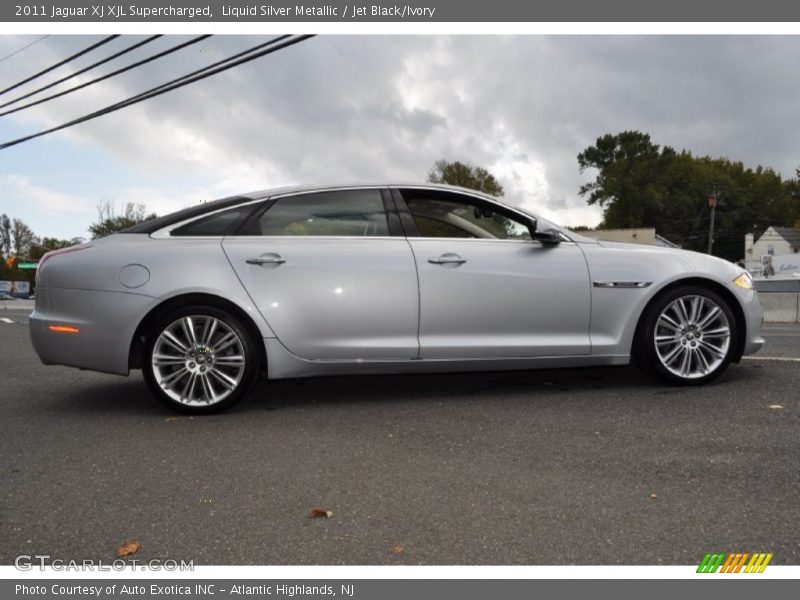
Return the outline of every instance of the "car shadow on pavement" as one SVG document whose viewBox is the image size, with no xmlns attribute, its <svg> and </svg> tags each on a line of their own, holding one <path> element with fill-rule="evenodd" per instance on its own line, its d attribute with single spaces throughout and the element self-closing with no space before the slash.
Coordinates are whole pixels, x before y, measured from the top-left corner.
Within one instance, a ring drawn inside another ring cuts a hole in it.
<svg viewBox="0 0 800 600">
<path fill-rule="evenodd" d="M 740 381 L 752 378 L 754 364 L 733 365 L 718 379 L 703 386 L 671 386 L 650 379 L 633 366 L 573 368 L 503 372 L 481 372 L 469 373 L 345 376 L 259 382 L 249 396 L 232 410 L 262 409 L 275 410 L 313 405 L 318 407 L 348 404 L 402 403 L 442 401 L 450 402 L 495 401 L 502 402 L 511 399 L 548 402 L 552 401 L 591 400 L 601 397 L 609 397 L 621 402 L 627 401 L 638 402 L 657 399 L 663 403 L 668 398 L 677 403 L 692 402 L 706 395 L 703 389 L 737 386 Z"/>
<path fill-rule="evenodd" d="M 244 404 L 274 408 L 312 404 L 323 405 L 386 402 L 407 402 L 445 400 L 453 402 L 490 397 L 495 398 L 523 394 L 532 398 L 570 392 L 589 393 L 616 387 L 632 388 L 644 388 L 656 385 L 631 367 L 593 367 L 585 368 L 498 372 L 349 376 L 328 377 L 260 382 Z"/>
<path fill-rule="evenodd" d="M 648 396 L 677 396 L 689 393 L 694 388 L 668 386 L 653 381 L 632 367 L 588 367 L 580 368 L 501 372 L 343 376 L 257 382 L 250 394 L 223 414 L 233 414 L 255 410 L 270 410 L 366 403 L 403 403 L 445 401 L 454 403 L 524 397 L 529 400 L 585 398 L 608 394 L 641 397 Z M 126 378 L 99 376 L 103 380 L 84 385 L 71 387 L 53 393 L 48 408 L 56 410 L 149 415 L 160 417 L 177 414 L 162 406 L 153 398 L 139 373 Z M 748 377 L 747 370 L 758 367 L 754 365 L 733 365 L 721 378 L 709 385 L 718 386 L 735 385 L 737 380 Z"/>
</svg>

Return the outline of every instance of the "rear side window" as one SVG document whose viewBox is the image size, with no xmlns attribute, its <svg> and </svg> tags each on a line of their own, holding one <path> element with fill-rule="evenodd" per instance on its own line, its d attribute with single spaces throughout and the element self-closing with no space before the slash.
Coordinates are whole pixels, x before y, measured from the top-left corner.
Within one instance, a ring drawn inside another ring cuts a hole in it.
<svg viewBox="0 0 800 600">
<path fill-rule="evenodd" d="M 256 235 L 273 236 L 345 236 L 364 237 L 389 236 L 388 222 L 381 193 L 377 190 L 343 190 L 300 195 L 276 199 L 259 220 Z"/>
<path fill-rule="evenodd" d="M 169 234 L 172 236 L 222 236 L 228 234 L 235 227 L 253 210 L 253 206 L 243 206 L 230 210 L 221 212 L 196 220 L 174 230 Z"/>
</svg>

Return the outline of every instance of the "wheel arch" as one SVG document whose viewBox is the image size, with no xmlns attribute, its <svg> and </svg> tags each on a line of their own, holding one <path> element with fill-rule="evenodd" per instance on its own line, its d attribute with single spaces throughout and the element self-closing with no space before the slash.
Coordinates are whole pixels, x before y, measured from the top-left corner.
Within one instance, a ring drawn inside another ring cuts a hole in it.
<svg viewBox="0 0 800 600">
<path fill-rule="evenodd" d="M 639 315 L 634 334 L 631 350 L 632 354 L 639 352 L 638 344 L 641 337 L 641 330 L 645 324 L 646 318 L 651 308 L 661 296 L 679 287 L 690 286 L 703 287 L 720 295 L 728 304 L 735 317 L 737 332 L 736 341 L 732 362 L 740 362 L 747 337 L 746 332 L 747 327 L 744 312 L 739 302 L 731 291 L 721 284 L 714 280 L 702 277 L 687 277 L 672 282 L 657 291 L 649 300 Z"/>
<path fill-rule="evenodd" d="M 136 329 L 130 345 L 128 363 L 129 369 L 138 369 L 142 367 L 146 345 L 147 336 L 160 318 L 164 315 L 181 307 L 199 304 L 207 306 L 211 306 L 227 311 L 239 319 L 256 344 L 259 351 L 259 369 L 265 372 L 267 363 L 265 346 L 260 330 L 250 315 L 235 303 L 220 296 L 207 293 L 186 293 L 165 300 L 154 307 L 143 317 Z"/>
</svg>

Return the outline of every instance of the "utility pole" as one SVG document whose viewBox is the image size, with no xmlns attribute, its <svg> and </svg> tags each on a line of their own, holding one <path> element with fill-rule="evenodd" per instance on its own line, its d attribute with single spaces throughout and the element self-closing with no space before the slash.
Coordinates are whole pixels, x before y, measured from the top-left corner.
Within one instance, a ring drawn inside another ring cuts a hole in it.
<svg viewBox="0 0 800 600">
<path fill-rule="evenodd" d="M 711 194 L 708 199 L 708 203 L 711 210 L 710 217 L 708 244 L 707 253 L 712 254 L 714 239 L 715 215 L 719 194 L 718 186 L 715 186 Z"/>
</svg>

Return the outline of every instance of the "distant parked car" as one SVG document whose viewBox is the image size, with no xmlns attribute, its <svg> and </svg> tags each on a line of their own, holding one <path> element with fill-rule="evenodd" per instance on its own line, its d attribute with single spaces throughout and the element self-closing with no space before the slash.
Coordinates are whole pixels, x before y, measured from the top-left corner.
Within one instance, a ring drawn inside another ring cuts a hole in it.
<svg viewBox="0 0 800 600">
<path fill-rule="evenodd" d="M 761 306 L 746 271 L 721 259 L 682 250 L 597 241 L 576 234 L 498 200 L 469 190 L 431 184 L 276 189 L 218 200 L 137 225 L 119 234 L 45 255 L 38 266 L 36 308 L 29 321 L 33 345 L 43 362 L 123 374 L 140 367 L 153 394 L 167 406 L 187 412 L 214 412 L 243 397 L 261 371 L 271 379 L 336 374 L 466 371 L 627 364 L 632 358 L 650 374 L 673 384 L 701 384 L 716 378 L 734 361 L 761 348 Z"/>
<path fill-rule="evenodd" d="M 5 292 L 0 292 L 0 300 L 12 300 L 15 298 L 14 297 Z"/>
</svg>

